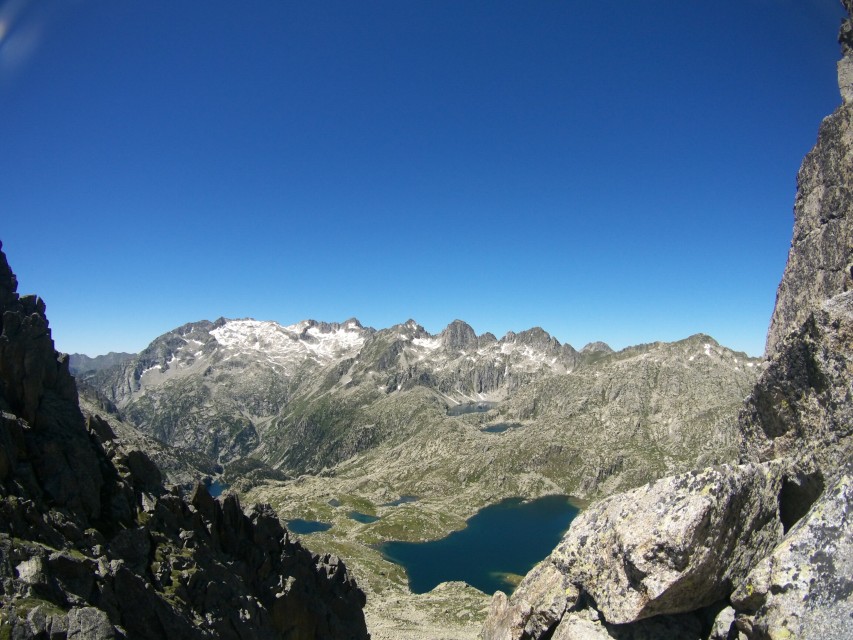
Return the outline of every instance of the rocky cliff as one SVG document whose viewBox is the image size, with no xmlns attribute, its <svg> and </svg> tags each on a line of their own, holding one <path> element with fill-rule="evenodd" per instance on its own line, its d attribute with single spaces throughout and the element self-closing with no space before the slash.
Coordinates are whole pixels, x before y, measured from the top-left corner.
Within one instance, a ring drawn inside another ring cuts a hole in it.
<svg viewBox="0 0 853 640">
<path fill-rule="evenodd" d="M 75 383 L 68 370 L 68 359 L 55 353 L 42 301 L 34 296 L 18 297 L 16 280 L 0 250 L 0 638 L 49 638 L 53 639 L 164 638 L 368 638 L 363 615 L 364 596 L 337 557 L 313 555 L 289 537 L 270 507 L 256 505 L 244 511 L 235 495 L 215 501 L 201 484 L 187 498 L 163 487 L 160 471 L 144 452 L 121 444 L 106 421 L 96 416 L 85 419 L 79 408 Z"/>
<path fill-rule="evenodd" d="M 767 339 L 766 355 L 773 355 L 784 337 L 801 326 L 811 313 L 817 311 L 825 300 L 841 292 L 853 289 L 853 199 L 850 194 L 853 189 L 853 131 L 850 126 L 853 115 L 853 29 L 846 23 L 841 29 L 839 36 L 843 56 L 838 65 L 839 85 L 844 103 L 821 123 L 817 144 L 804 160 L 797 178 L 798 188 L 794 206 L 795 223 L 786 267 L 778 289 L 776 302 Z M 842 2 L 849 11 L 849 0 Z"/>
<path fill-rule="evenodd" d="M 848 18 L 840 29 L 843 59 L 838 68 L 844 104 L 821 124 L 818 142 L 800 169 L 793 239 L 768 338 L 768 364 L 740 414 L 740 464 L 718 466 L 666 478 L 598 502 L 578 517 L 556 550 L 526 576 L 511 598 L 496 593 L 482 635 L 484 639 L 703 638 L 722 639 L 853 638 L 853 520 L 850 500 L 853 487 L 853 295 L 851 289 L 851 177 L 853 173 L 853 73 L 853 22 Z M 853 13 L 853 2 L 844 1 L 848 14 Z"/>
</svg>

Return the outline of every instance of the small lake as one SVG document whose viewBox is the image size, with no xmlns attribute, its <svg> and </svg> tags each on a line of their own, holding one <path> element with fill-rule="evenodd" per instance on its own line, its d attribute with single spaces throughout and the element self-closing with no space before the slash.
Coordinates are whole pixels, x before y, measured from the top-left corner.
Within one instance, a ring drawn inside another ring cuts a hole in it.
<svg viewBox="0 0 853 640">
<path fill-rule="evenodd" d="M 393 501 L 379 505 L 382 506 L 398 506 L 403 504 L 416 502 L 420 499 L 416 496 L 408 495 L 404 495 L 399 498 Z"/>
<path fill-rule="evenodd" d="M 318 532 L 326 531 L 330 529 L 332 525 L 331 524 L 318 521 L 299 519 L 294 519 L 286 522 L 287 529 L 298 534 L 308 534 Z"/>
<path fill-rule="evenodd" d="M 207 487 L 208 491 L 211 496 L 215 498 L 221 496 L 224 491 L 228 489 L 230 485 L 222 481 L 215 479 Z"/>
<path fill-rule="evenodd" d="M 471 413 L 483 413 L 492 410 L 498 406 L 497 402 L 482 401 L 480 402 L 469 402 L 456 405 L 447 409 L 447 416 L 459 416 Z"/>
<path fill-rule="evenodd" d="M 513 429 L 520 428 L 523 426 L 519 423 L 498 423 L 496 424 L 489 425 L 481 429 L 482 432 L 491 433 L 502 433 L 508 430 Z"/>
<path fill-rule="evenodd" d="M 380 517 L 362 513 L 357 511 L 351 511 L 348 515 L 349 518 L 358 522 L 366 524 L 372 523 L 378 521 Z"/>
<path fill-rule="evenodd" d="M 410 589 L 415 593 L 426 593 L 442 582 L 454 580 L 463 581 L 488 594 L 500 590 L 510 594 L 516 586 L 509 578 L 513 575 L 522 576 L 554 549 L 579 511 L 565 496 L 547 496 L 527 503 L 518 498 L 509 499 L 483 509 L 467 521 L 467 527 L 440 540 L 418 543 L 392 541 L 380 545 L 379 549 L 386 558 L 403 566 L 408 573 Z"/>
</svg>

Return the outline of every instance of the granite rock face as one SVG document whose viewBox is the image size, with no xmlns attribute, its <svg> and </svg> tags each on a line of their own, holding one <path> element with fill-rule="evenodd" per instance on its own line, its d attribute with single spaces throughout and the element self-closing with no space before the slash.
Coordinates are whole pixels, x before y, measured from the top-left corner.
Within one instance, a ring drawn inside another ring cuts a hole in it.
<svg viewBox="0 0 853 640">
<path fill-rule="evenodd" d="M 547 637 L 568 614 L 573 628 L 584 629 L 603 624 L 620 626 L 627 634 L 625 625 L 654 617 L 654 623 L 644 623 L 645 635 L 661 624 L 702 628 L 700 616 L 673 617 L 711 606 L 727 598 L 733 584 L 741 583 L 754 565 L 774 549 L 785 533 L 780 497 L 786 484 L 807 483 L 816 473 L 814 469 L 796 467 L 782 460 L 769 463 L 733 466 L 726 465 L 672 477 L 606 499 L 589 508 L 574 520 L 568 533 L 551 555 L 527 575 L 511 598 L 496 593 L 483 635 L 487 640 L 502 640 Z"/>
<path fill-rule="evenodd" d="M 364 639 L 368 637 L 362 610 L 366 600 L 338 557 L 316 556 L 291 540 L 270 508 L 257 505 L 245 511 L 233 494 L 222 501 L 213 499 L 200 484 L 188 499 L 165 489 L 159 469 L 143 451 L 121 445 L 109 424 L 99 417 L 84 419 L 66 360 L 54 351 L 43 302 L 34 297 L 20 297 L 4 254 L 0 250 L 0 637 L 17 639 L 216 638 Z"/>
<path fill-rule="evenodd" d="M 816 458 L 830 476 L 843 467 L 853 454 L 853 403 L 850 395 L 853 376 L 853 290 L 838 295 L 824 302 L 820 309 L 813 311 L 801 326 L 783 339 L 758 384 L 747 399 L 740 419 L 741 437 L 740 460 L 767 460 L 785 456 Z"/>
<path fill-rule="evenodd" d="M 839 83 L 844 103 L 821 123 L 816 147 L 805 157 L 798 175 L 798 188 L 794 208 L 795 224 L 785 272 L 778 289 L 776 302 L 767 339 L 766 352 L 768 357 L 777 351 L 780 342 L 791 332 L 798 329 L 825 300 L 853 288 L 853 199 L 850 194 L 853 189 L 853 83 L 853 37 L 849 20 L 843 24 L 839 38 L 844 58 L 838 63 Z"/>
<path fill-rule="evenodd" d="M 511 598 L 496 593 L 482 635 L 486 640 L 632 638 L 778 639 L 783 638 L 847 639 L 853 636 L 853 537 L 851 529 L 851 470 L 853 466 L 853 241 L 850 210 L 853 203 L 853 93 L 850 89 L 853 65 L 853 24 L 849 18 L 842 26 L 840 40 L 845 59 L 839 65 L 839 78 L 844 104 L 822 124 L 817 145 L 802 164 L 795 208 L 796 222 L 787 267 L 779 290 L 767 344 L 769 363 L 746 401 L 740 417 L 740 466 L 721 466 L 670 478 L 600 501 L 578 516 L 555 552 L 527 575 Z M 845 0 L 844 6 L 851 14 L 853 3 Z"/>
<path fill-rule="evenodd" d="M 457 319 L 452 322 L 441 332 L 440 337 L 443 346 L 447 349 L 457 351 L 471 348 L 476 349 L 478 345 L 478 338 L 472 327 L 463 321 Z"/>
<path fill-rule="evenodd" d="M 654 483 L 601 501 L 574 522 L 568 534 L 550 557 L 550 562 L 595 601 L 598 610 L 609 623 L 624 624 L 657 615 L 679 613 L 710 605 L 725 597 L 729 585 L 742 579 L 757 560 L 770 551 L 782 537 L 783 527 L 779 513 L 779 496 L 784 482 L 804 479 L 808 474 L 779 463 L 764 465 L 724 466 L 662 479 Z"/>
<path fill-rule="evenodd" d="M 732 605 L 744 613 L 735 623 L 750 637 L 765 638 L 836 638 L 849 637 L 853 626 L 853 510 L 853 476 L 849 473 L 853 465 L 848 465 L 848 470 L 826 492 L 819 505 L 797 524 L 781 544 L 754 568 L 731 596 Z"/>
</svg>

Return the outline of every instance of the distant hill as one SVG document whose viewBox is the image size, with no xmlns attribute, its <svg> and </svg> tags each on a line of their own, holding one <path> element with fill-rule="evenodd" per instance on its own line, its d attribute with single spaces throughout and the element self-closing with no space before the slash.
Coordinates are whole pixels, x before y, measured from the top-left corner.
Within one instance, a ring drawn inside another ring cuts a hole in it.
<svg viewBox="0 0 853 640">
<path fill-rule="evenodd" d="M 90 357 L 84 354 L 75 353 L 69 355 L 69 368 L 72 374 L 76 376 L 80 374 L 97 372 L 102 369 L 114 366 L 134 357 L 134 353 L 114 352 L 110 352 L 106 354 L 94 357 Z"/>
</svg>

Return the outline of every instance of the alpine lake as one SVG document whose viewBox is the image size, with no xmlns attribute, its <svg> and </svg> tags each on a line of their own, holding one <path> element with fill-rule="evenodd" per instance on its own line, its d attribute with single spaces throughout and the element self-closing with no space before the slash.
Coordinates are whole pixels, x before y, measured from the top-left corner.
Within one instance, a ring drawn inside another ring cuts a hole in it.
<svg viewBox="0 0 853 640">
<path fill-rule="evenodd" d="M 580 510 L 575 501 L 565 495 L 549 495 L 528 501 L 518 498 L 509 498 L 483 508 L 465 522 L 465 526 L 439 539 L 416 542 L 386 541 L 367 545 L 386 559 L 404 569 L 410 591 L 415 594 L 425 594 L 443 582 L 462 581 L 488 595 L 500 590 L 510 594 L 524 575 L 555 548 Z M 293 518 L 285 520 L 288 530 L 299 535 L 322 533 L 333 534 L 342 523 L 334 524 L 335 518 L 311 519 Z M 341 508 L 347 520 L 366 526 L 379 524 L 392 514 L 373 515 L 354 509 L 346 509 L 342 501 L 333 498 L 327 504 L 334 509 Z M 397 507 L 418 501 L 418 497 L 406 495 L 392 502 L 386 502 L 382 506 Z"/>
<path fill-rule="evenodd" d="M 410 590 L 415 593 L 426 593 L 442 582 L 463 581 L 487 594 L 500 590 L 510 594 L 522 576 L 550 553 L 559 542 L 579 510 L 568 497 L 551 495 L 527 502 L 517 498 L 511 498 L 484 508 L 468 520 L 465 528 L 438 540 L 422 542 L 387 542 L 377 546 L 385 558 L 405 567 L 409 579 Z"/>
</svg>

